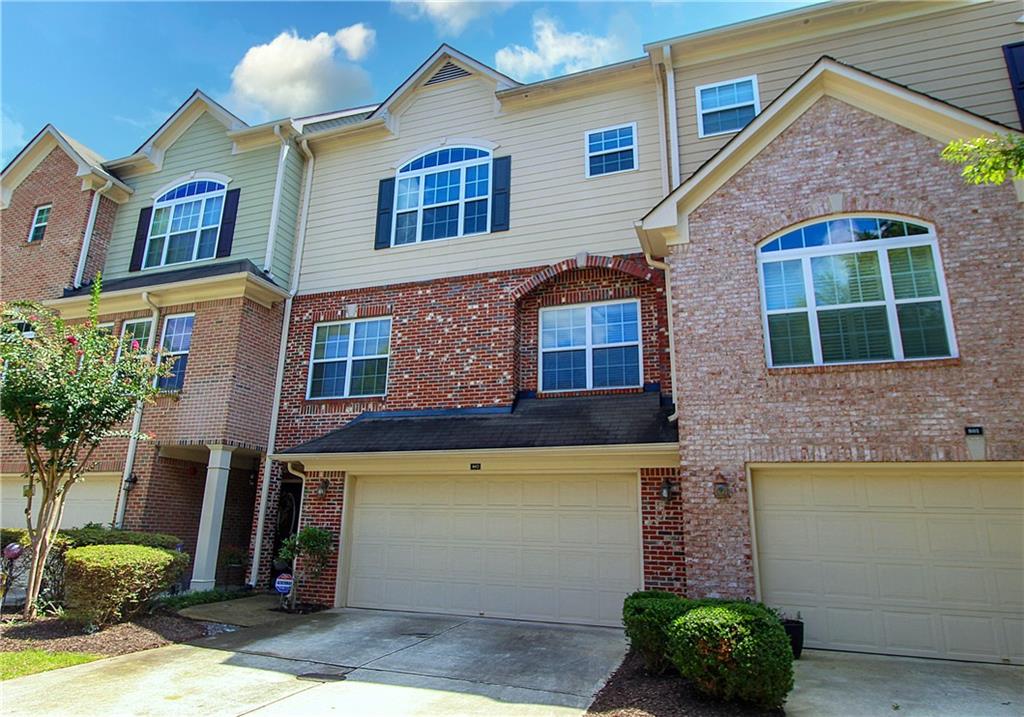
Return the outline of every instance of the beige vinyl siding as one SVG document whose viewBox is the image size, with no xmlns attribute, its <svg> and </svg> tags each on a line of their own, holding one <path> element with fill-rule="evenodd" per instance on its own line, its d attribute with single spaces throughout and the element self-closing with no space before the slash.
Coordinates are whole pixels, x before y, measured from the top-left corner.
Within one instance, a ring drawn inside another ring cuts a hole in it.
<svg viewBox="0 0 1024 717">
<path fill-rule="evenodd" d="M 390 139 L 384 131 L 318 145 L 300 286 L 302 293 L 421 280 L 553 263 L 584 251 L 606 255 L 639 251 L 632 223 L 660 199 L 661 189 L 656 95 L 650 71 L 633 72 L 626 80 L 596 86 L 586 94 L 528 105 L 508 103 L 498 114 L 493 83 L 478 77 L 422 88 L 398 116 L 399 136 Z M 373 250 L 378 186 L 380 179 L 394 176 L 398 163 L 419 151 L 429 149 L 447 137 L 450 146 L 471 138 L 499 144 L 492 154 L 512 157 L 510 230 L 379 250 Z M 636 122 L 639 149 L 638 170 L 586 179 L 584 131 Z"/>
<path fill-rule="evenodd" d="M 232 142 L 226 135 L 225 127 L 205 111 L 166 151 L 161 171 L 125 179 L 136 190 L 131 199 L 120 207 L 116 217 L 104 271 L 104 279 L 114 279 L 129 275 L 130 262 L 140 210 L 153 205 L 152 194 L 165 185 L 194 171 L 217 172 L 231 177 L 228 189 L 241 188 L 231 257 L 141 270 L 147 273 L 248 258 L 261 267 L 264 259 L 279 149 L 278 143 L 240 154 L 232 155 Z"/>
<path fill-rule="evenodd" d="M 698 139 L 695 90 L 698 86 L 756 74 L 762 110 L 824 54 L 836 59 L 1012 127 L 1020 127 L 1001 46 L 1021 39 L 1024 26 L 1015 22 L 1022 14 L 1020 2 L 999 2 L 981 4 L 853 30 L 819 38 L 696 64 L 686 64 L 685 44 L 677 49 L 676 86 L 682 175 L 685 179 L 729 140 L 733 133 Z"/>
<path fill-rule="evenodd" d="M 271 270 L 275 279 L 285 285 L 290 281 L 293 256 L 297 226 L 305 160 L 297 147 L 292 146 L 287 155 L 282 185 L 276 234 Z"/>
</svg>

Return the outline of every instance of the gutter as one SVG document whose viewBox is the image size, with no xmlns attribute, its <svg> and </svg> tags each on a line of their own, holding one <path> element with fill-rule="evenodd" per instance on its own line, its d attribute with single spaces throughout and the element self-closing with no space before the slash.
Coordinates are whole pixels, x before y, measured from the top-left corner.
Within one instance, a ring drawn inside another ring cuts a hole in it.
<svg viewBox="0 0 1024 717">
<path fill-rule="evenodd" d="M 671 394 L 674 408 L 674 412 L 668 417 L 669 422 L 674 422 L 678 420 L 679 408 L 677 386 L 674 316 L 672 302 L 671 269 L 670 265 L 660 260 L 655 259 L 651 254 L 648 239 L 640 221 L 635 221 L 634 226 L 647 264 L 664 272 L 666 288 L 665 293 L 666 297 L 667 323 L 670 358 L 671 386 Z"/>
<path fill-rule="evenodd" d="M 248 584 L 253 587 L 257 586 L 261 560 L 272 467 L 272 459 L 275 449 L 275 439 L 279 421 L 280 405 L 293 300 L 298 291 L 301 265 L 305 238 L 315 162 L 315 156 L 309 148 L 309 139 L 303 139 L 298 146 L 306 159 L 306 175 L 304 180 L 302 202 L 299 224 L 299 234 L 296 241 L 293 257 L 291 286 L 284 305 L 282 327 L 279 341 L 278 358 L 270 423 L 266 446 L 266 455 L 264 462 L 256 529 Z M 295 472 L 290 465 L 288 470 Z"/>
<path fill-rule="evenodd" d="M 140 400 L 136 405 L 132 428 L 132 434 L 130 438 L 120 485 L 117 506 L 117 513 L 115 519 L 115 527 L 119 529 L 123 528 L 129 489 L 126 488 L 132 475 L 137 449 L 143 413 L 143 404 Z M 143 291 L 142 296 L 143 301 L 150 306 L 152 324 L 146 347 L 147 354 L 151 354 L 154 346 L 158 329 L 159 309 L 152 301 L 148 291 Z"/>
<path fill-rule="evenodd" d="M 263 271 L 272 276 L 273 253 L 275 244 L 285 166 L 290 146 L 288 139 L 281 134 L 281 124 L 275 124 L 272 130 L 281 142 L 275 182 L 275 187 L 272 201 L 270 222 L 264 260 Z"/>
<path fill-rule="evenodd" d="M 115 182 L 112 178 L 107 180 L 104 186 L 98 190 L 94 192 L 91 204 L 84 236 L 76 271 L 73 282 L 73 287 L 77 289 L 82 286 L 84 270 L 86 265 L 92 237 L 99 206 L 102 195 L 110 189 Z"/>
</svg>

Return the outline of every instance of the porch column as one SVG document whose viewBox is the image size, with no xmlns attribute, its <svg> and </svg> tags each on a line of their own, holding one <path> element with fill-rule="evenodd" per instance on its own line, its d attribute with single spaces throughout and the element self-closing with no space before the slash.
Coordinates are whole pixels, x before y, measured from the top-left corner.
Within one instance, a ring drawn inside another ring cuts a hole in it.
<svg viewBox="0 0 1024 717">
<path fill-rule="evenodd" d="M 232 447 L 221 445 L 209 445 L 210 450 L 206 480 L 190 589 L 194 591 L 214 589 L 218 554 L 230 468 Z"/>
</svg>

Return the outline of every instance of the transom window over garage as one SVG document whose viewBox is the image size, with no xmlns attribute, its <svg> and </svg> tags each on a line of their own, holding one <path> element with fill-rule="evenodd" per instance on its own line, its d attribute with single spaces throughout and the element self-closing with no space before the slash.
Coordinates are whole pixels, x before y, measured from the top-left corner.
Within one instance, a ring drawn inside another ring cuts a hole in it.
<svg viewBox="0 0 1024 717">
<path fill-rule="evenodd" d="M 761 286 L 762 310 L 768 365 L 776 367 L 945 358 L 957 355 L 951 313 L 934 229 L 919 222 L 900 219 L 858 216 L 819 221 L 790 230 L 761 244 L 757 253 Z"/>
<path fill-rule="evenodd" d="M 405 164 L 398 169 L 395 193 L 392 245 L 397 246 L 467 235 L 488 233 L 490 229 L 490 205 L 492 185 L 492 157 L 488 150 L 472 147 L 448 147 L 427 153 Z"/>
<path fill-rule="evenodd" d="M 166 192 L 155 200 L 145 251 L 143 267 L 148 268 L 212 258 L 215 254 L 227 187 L 223 183 L 211 180 L 198 180 L 184 183 Z"/>
<path fill-rule="evenodd" d="M 561 391 L 637 387 L 642 386 L 642 367 L 640 341 L 640 305 L 638 300 L 631 300 L 541 309 L 539 325 L 540 337 L 540 391 Z"/>
</svg>

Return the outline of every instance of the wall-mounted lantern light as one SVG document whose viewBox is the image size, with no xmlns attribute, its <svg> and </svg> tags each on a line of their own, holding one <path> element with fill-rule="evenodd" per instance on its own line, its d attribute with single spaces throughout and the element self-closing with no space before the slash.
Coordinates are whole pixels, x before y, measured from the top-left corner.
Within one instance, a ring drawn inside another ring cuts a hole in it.
<svg viewBox="0 0 1024 717">
<path fill-rule="evenodd" d="M 721 500 L 729 498 L 731 495 L 731 489 L 726 479 L 722 476 L 718 476 L 713 484 L 713 494 L 715 498 Z"/>
<path fill-rule="evenodd" d="M 138 481 L 138 477 L 133 471 L 124 481 L 124 492 L 130 492 L 134 488 Z"/>
<path fill-rule="evenodd" d="M 329 485 L 329 481 L 326 479 L 320 479 L 316 492 L 317 496 L 322 498 L 326 496 L 328 491 Z"/>
<path fill-rule="evenodd" d="M 670 478 L 666 477 L 663 480 L 660 493 L 663 500 L 668 501 L 672 499 L 674 492 L 674 485 Z"/>
</svg>

